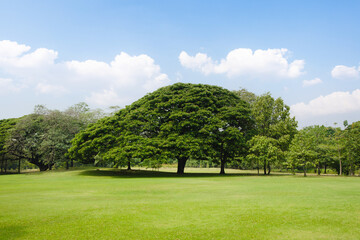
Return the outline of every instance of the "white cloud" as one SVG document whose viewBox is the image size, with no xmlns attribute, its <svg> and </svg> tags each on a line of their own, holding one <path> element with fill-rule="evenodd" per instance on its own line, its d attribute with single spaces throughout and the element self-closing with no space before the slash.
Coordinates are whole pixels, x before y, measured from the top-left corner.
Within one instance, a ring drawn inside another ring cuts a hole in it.
<svg viewBox="0 0 360 240">
<path fill-rule="evenodd" d="M 359 112 L 360 110 L 360 89 L 357 89 L 352 92 L 334 92 L 330 94 L 325 96 L 321 96 L 312 100 L 308 103 L 303 102 L 295 104 L 291 106 L 291 110 L 292 114 L 298 118 L 307 118 L 317 116 L 321 116 L 337 114 L 341 114 Z"/>
<path fill-rule="evenodd" d="M 190 56 L 184 51 L 182 51 L 179 56 L 179 60 L 182 66 L 195 70 L 201 71 L 203 74 L 207 75 L 211 73 L 215 73 L 215 67 L 213 62 L 212 59 L 205 54 L 201 53 L 197 53 L 194 57 Z"/>
<path fill-rule="evenodd" d="M 86 97 L 86 101 L 90 103 L 94 104 L 98 106 L 102 106 L 121 105 L 125 103 L 126 103 L 127 99 L 121 99 L 116 92 L 112 89 L 108 90 L 106 89 L 100 92 L 92 92 L 90 97 Z"/>
<path fill-rule="evenodd" d="M 6 78 L 0 78 L 0 93 L 5 94 L 11 92 L 18 92 L 23 88 L 26 86 L 22 85 L 16 85 L 12 79 Z"/>
<path fill-rule="evenodd" d="M 87 99 L 98 105 L 111 105 L 118 104 L 120 100 L 124 104 L 128 104 L 132 101 L 142 96 L 148 92 L 169 84 L 170 80 L 166 74 L 162 73 L 160 68 L 151 57 L 144 54 L 133 56 L 123 52 L 115 56 L 114 60 L 109 63 L 95 60 L 56 62 L 58 55 L 56 51 L 49 49 L 41 48 L 31 51 L 31 47 L 10 41 L 9 40 L 0 41 L 0 77 L 2 77 L 1 73 L 14 80 L 11 84 L 26 84 L 38 94 L 51 94 L 56 95 L 65 94 L 82 95 L 83 99 Z"/>
<path fill-rule="evenodd" d="M 93 60 L 89 60 L 82 62 L 76 61 L 66 62 L 67 67 L 76 74 L 76 79 L 86 80 L 93 79 L 101 80 L 103 84 L 107 82 L 113 87 L 140 87 L 148 91 L 152 91 L 169 83 L 168 75 L 161 73 L 159 66 L 155 64 L 153 59 L 147 55 L 131 56 L 121 51 L 110 64 L 103 62 Z"/>
<path fill-rule="evenodd" d="M 0 41 L 0 59 L 5 58 L 14 58 L 30 50 L 30 47 L 25 45 L 21 45 L 15 42 L 7 40 L 2 40 L 4 41 Z"/>
<path fill-rule="evenodd" d="M 319 78 L 314 78 L 316 79 L 308 80 L 303 80 L 303 87 L 306 87 L 316 85 L 322 83 L 322 80 Z"/>
<path fill-rule="evenodd" d="M 64 86 L 58 85 L 54 85 L 43 83 L 38 83 L 36 87 L 36 89 L 38 92 L 39 93 L 50 94 L 61 95 L 62 93 L 66 93 L 67 91 Z"/>
<path fill-rule="evenodd" d="M 43 48 L 36 49 L 35 51 L 28 53 L 31 48 L 29 46 L 17 44 L 16 42 L 13 42 L 6 40 L 0 42 L 0 67 L 10 72 L 15 71 L 22 68 L 35 68 L 42 67 L 53 64 L 58 55 L 56 51 Z"/>
<path fill-rule="evenodd" d="M 303 74 L 304 60 L 294 60 L 293 62 L 289 62 L 287 57 L 288 49 L 273 49 L 261 50 L 261 49 L 253 51 L 251 49 L 239 48 L 229 52 L 225 59 L 220 60 L 220 62 L 214 61 L 204 53 L 198 53 L 194 56 L 190 56 L 184 51 L 181 52 L 179 56 L 179 60 L 182 66 L 194 70 L 199 71 L 206 75 L 211 74 L 226 74 L 229 78 L 237 76 L 245 76 L 265 78 L 271 77 L 286 78 L 295 78 Z"/>
<path fill-rule="evenodd" d="M 336 65 L 331 72 L 332 77 L 338 79 L 342 80 L 351 79 L 358 79 L 360 76 L 360 66 L 357 70 L 355 66 L 351 67 L 346 66 L 342 65 Z"/>
</svg>

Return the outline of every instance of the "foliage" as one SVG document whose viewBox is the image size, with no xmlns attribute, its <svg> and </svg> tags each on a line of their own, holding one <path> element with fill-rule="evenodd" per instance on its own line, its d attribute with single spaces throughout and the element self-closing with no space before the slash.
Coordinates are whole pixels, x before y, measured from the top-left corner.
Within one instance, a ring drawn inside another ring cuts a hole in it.
<svg viewBox="0 0 360 240">
<path fill-rule="evenodd" d="M 2 119 L 4 120 L 0 120 L 0 163 L 1 161 L 0 166 L 1 172 L 5 171 L 6 172 L 7 165 L 7 161 L 9 157 L 5 148 L 6 140 L 9 136 L 9 132 L 15 125 L 17 121 L 17 119 Z"/>
<path fill-rule="evenodd" d="M 342 175 L 343 173 L 353 175 L 359 165 L 359 156 L 360 142 L 359 131 L 360 127 L 358 122 L 348 125 L 346 129 L 342 130 L 339 128 L 334 128 L 316 125 L 307 127 L 300 131 L 299 134 L 306 135 L 307 147 L 302 147 L 303 150 L 311 151 L 311 156 L 308 157 L 308 162 L 306 167 L 316 167 L 316 171 L 320 176 L 321 168 L 324 167 L 326 172 L 327 166 L 331 167 L 337 171 L 339 175 Z M 293 169 L 303 166 L 301 163 L 300 165 L 293 159 L 297 159 L 294 154 L 294 147 L 293 145 L 288 154 L 288 165 Z M 293 141 L 292 145 L 299 144 L 298 139 Z"/>
<path fill-rule="evenodd" d="M 360 163 L 360 121 L 350 124 L 344 131 L 344 137 L 346 157 L 346 165 L 348 172 L 350 175 L 354 175 L 356 167 L 359 167 Z"/>
<path fill-rule="evenodd" d="M 257 162 L 256 166 L 259 168 L 261 158 L 262 166 L 264 169 L 264 174 L 270 173 L 271 168 L 271 164 L 276 164 L 280 165 L 285 160 L 284 156 L 289 147 L 289 145 L 297 131 L 297 122 L 294 117 L 290 117 L 290 107 L 284 104 L 283 100 L 281 98 L 275 99 L 268 93 L 257 97 L 255 101 L 251 104 L 252 117 L 255 123 L 255 130 L 257 137 L 253 140 L 249 142 L 250 150 L 247 160 Z M 270 147 L 267 150 L 265 146 Z"/>
<path fill-rule="evenodd" d="M 254 163 L 255 163 L 259 175 L 259 168 L 262 167 L 264 168 L 264 174 L 270 174 L 271 169 L 270 168 L 271 164 L 276 164 L 282 157 L 283 152 L 281 150 L 278 146 L 277 141 L 274 139 L 269 137 L 257 135 L 252 138 L 249 142 L 250 147 L 249 152 L 248 156 L 247 154 L 247 159 Z M 266 171 L 268 167 L 268 173 Z"/>
<path fill-rule="evenodd" d="M 293 140 L 287 153 L 287 163 L 294 173 L 295 167 L 301 167 L 303 170 L 305 176 L 306 176 L 308 168 L 316 165 L 315 161 L 319 154 L 316 151 L 316 136 L 312 133 L 313 128 L 308 127 L 301 130 L 296 134 Z"/>
<path fill-rule="evenodd" d="M 84 161 L 93 161 L 95 156 L 99 154 L 106 160 L 116 162 L 119 166 L 135 158 L 139 158 L 151 165 L 158 165 L 169 158 L 178 159 L 178 173 L 183 173 L 186 162 L 190 157 L 197 159 L 205 159 L 210 156 L 219 158 L 223 163 L 243 150 L 244 140 L 247 136 L 252 124 L 249 114 L 248 104 L 229 91 L 219 87 L 199 84 L 190 84 L 178 83 L 170 86 L 161 88 L 154 92 L 145 96 L 102 122 L 92 125 L 87 129 L 77 135 L 73 141 L 73 145 L 68 154 L 73 157 L 79 157 Z"/>
<path fill-rule="evenodd" d="M 41 105 L 36 106 L 33 114 L 25 116 L 18 120 L 15 126 L 10 130 L 6 140 L 5 148 L 8 155 L 12 156 L 18 159 L 26 160 L 31 163 L 39 167 L 40 171 L 51 169 L 54 164 L 60 165 L 65 162 L 68 169 L 69 163 L 65 155 L 70 146 L 70 142 L 77 132 L 84 128 L 91 119 L 87 113 L 88 110 L 84 104 L 77 104 L 65 112 L 61 112 L 57 110 L 50 110 Z M 76 115 L 74 111 L 78 111 Z M 76 107 L 81 106 L 81 108 Z"/>
<path fill-rule="evenodd" d="M 244 88 L 239 89 L 241 90 L 236 90 L 232 92 L 239 97 L 239 98 L 248 103 L 251 107 L 255 102 L 257 98 L 257 97 L 254 93 L 250 92 Z"/>
</svg>

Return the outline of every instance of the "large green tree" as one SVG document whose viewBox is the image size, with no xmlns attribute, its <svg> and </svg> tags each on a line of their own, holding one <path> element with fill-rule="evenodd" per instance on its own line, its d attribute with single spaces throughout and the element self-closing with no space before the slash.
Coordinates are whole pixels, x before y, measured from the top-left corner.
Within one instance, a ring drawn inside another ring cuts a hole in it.
<svg viewBox="0 0 360 240">
<path fill-rule="evenodd" d="M 41 145 L 45 130 L 44 119 L 42 115 L 35 114 L 31 114 L 24 117 L 19 120 L 14 128 L 10 130 L 10 133 L 6 141 L 6 150 L 8 154 L 19 159 L 23 159 L 37 166 L 42 171 L 46 170 L 54 164 L 48 160 L 50 159 L 45 159 L 43 151 L 41 149 Z"/>
<path fill-rule="evenodd" d="M 223 166 L 226 161 L 240 151 L 234 147 L 240 145 L 240 150 L 249 130 L 251 125 L 250 113 L 248 105 L 233 93 L 220 87 L 200 84 L 190 84 L 179 83 L 161 88 L 154 92 L 145 96 L 107 119 L 92 125 L 87 129 L 77 135 L 73 142 L 73 146 L 70 150 L 69 154 L 74 157 L 78 156 L 85 161 L 93 161 L 95 156 L 99 154 L 106 159 L 122 163 L 131 161 L 134 157 L 148 161 L 160 163 L 167 158 L 177 159 L 178 165 L 177 173 L 184 173 L 185 164 L 189 158 L 204 159 L 210 156 L 217 158 L 221 161 Z"/>
<path fill-rule="evenodd" d="M 170 156 L 178 160 L 178 173 L 182 175 L 187 160 L 191 157 L 197 159 L 205 158 L 206 154 L 212 152 L 221 162 L 222 168 L 221 173 L 224 173 L 224 165 L 228 158 L 233 155 L 234 149 L 234 140 L 237 139 L 241 144 L 243 135 L 246 135 L 251 123 L 249 116 L 248 104 L 234 94 L 227 90 L 216 86 L 197 84 L 189 84 L 179 83 L 166 87 L 162 88 L 144 97 L 134 104 L 134 108 L 130 113 L 131 119 L 140 121 L 143 126 L 141 131 L 151 138 L 156 138 L 160 143 L 159 147 Z"/>
<path fill-rule="evenodd" d="M 56 163 L 60 165 L 65 163 L 67 168 L 69 167 L 69 162 L 65 155 L 71 145 L 71 139 L 81 130 L 85 128 L 90 121 L 95 121 L 91 117 L 91 112 L 87 109 L 85 104 L 81 103 L 73 106 L 64 112 L 56 110 L 50 110 L 42 105 L 35 106 L 34 113 L 23 117 L 17 120 L 16 124 L 9 132 L 8 136 L 6 137 L 5 150 L 7 154 L 16 158 L 25 160 L 37 166 L 42 171 L 49 169 Z"/>
</svg>

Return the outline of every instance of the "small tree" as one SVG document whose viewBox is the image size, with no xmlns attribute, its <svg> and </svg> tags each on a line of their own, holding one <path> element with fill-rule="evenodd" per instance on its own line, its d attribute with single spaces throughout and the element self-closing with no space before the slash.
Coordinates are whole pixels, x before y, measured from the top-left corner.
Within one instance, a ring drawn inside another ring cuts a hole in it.
<svg viewBox="0 0 360 240">
<path fill-rule="evenodd" d="M 271 171 L 271 163 L 275 163 L 280 160 L 283 153 L 282 152 L 280 148 L 278 148 L 277 143 L 275 139 L 264 136 L 255 136 L 249 141 L 249 145 L 250 147 L 249 152 L 248 159 L 252 161 L 255 161 L 257 166 L 258 172 L 259 174 L 259 168 L 261 164 L 264 169 L 264 175 L 268 174 L 269 175 Z"/>
<path fill-rule="evenodd" d="M 265 138 L 256 138 L 252 141 L 249 142 L 250 149 L 253 147 L 249 154 L 253 154 L 257 151 L 256 155 L 259 159 L 261 153 L 265 155 L 261 156 L 265 174 L 271 171 L 271 164 L 275 163 L 279 165 L 284 161 L 284 152 L 288 150 L 289 145 L 297 131 L 297 122 L 294 117 L 290 117 L 290 107 L 284 104 L 283 100 L 281 98 L 275 99 L 268 93 L 267 93 L 257 97 L 255 101 L 252 102 L 251 107 L 251 116 L 255 123 L 255 133 L 260 136 Z M 269 153 L 270 149 L 259 150 L 261 145 L 268 145 L 271 143 L 273 154 L 277 158 L 266 159 L 266 157 Z M 252 155 L 246 159 L 254 159 Z"/>
<path fill-rule="evenodd" d="M 315 166 L 315 161 L 317 154 L 314 148 L 316 147 L 315 142 L 315 136 L 311 134 L 308 127 L 299 131 L 295 136 L 290 146 L 289 151 L 287 154 L 287 163 L 293 170 L 297 167 L 301 167 L 304 173 L 304 177 L 308 176 L 307 175 L 307 169 L 312 166 Z"/>
</svg>

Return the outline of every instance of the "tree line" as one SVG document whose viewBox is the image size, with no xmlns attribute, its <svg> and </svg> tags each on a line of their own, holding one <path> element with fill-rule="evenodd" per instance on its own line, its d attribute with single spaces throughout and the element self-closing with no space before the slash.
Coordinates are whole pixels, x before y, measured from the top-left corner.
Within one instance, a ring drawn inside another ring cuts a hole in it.
<svg viewBox="0 0 360 240">
<path fill-rule="evenodd" d="M 292 172 L 301 171 L 306 175 L 309 170 L 315 170 L 318 174 L 332 170 L 340 174 L 354 175 L 360 164 L 360 122 L 349 124 L 345 121 L 343 130 L 339 127 L 312 126 L 297 130 L 297 121 L 290 114 L 290 109 L 281 98 L 274 99 L 269 92 L 259 96 L 244 89 L 231 91 L 212 85 L 179 83 L 161 88 L 154 92 L 146 95 L 132 104 L 109 115 L 105 115 L 99 111 L 91 111 L 85 103 L 75 105 L 64 111 L 50 110 L 42 106 L 37 106 L 34 113 L 17 119 L 0 120 L 0 145 L 1 171 L 5 171 L 7 161 L 17 161 L 20 166 L 22 160 L 36 165 L 42 171 L 50 169 L 54 166 L 71 167 L 74 162 L 85 164 L 108 165 L 131 169 L 132 165 L 140 163 L 148 167 L 160 167 L 163 163 L 177 162 L 177 174 L 183 174 L 187 160 L 196 160 L 207 161 L 220 167 L 220 174 L 225 174 L 225 167 L 257 170 L 259 175 L 261 170 L 266 176 L 274 169 L 284 169 Z"/>
<path fill-rule="evenodd" d="M 100 110 L 91 111 L 85 102 L 73 105 L 64 111 L 46 109 L 45 105 L 36 105 L 33 113 L 16 119 L 8 119 L 0 120 L 0 164 L 1 172 L 6 172 L 9 164 L 17 163 L 18 172 L 20 172 L 21 163 L 29 163 L 38 167 L 40 171 L 51 170 L 54 165 L 61 166 L 68 168 L 73 166 L 74 161 L 66 156 L 66 154 L 71 145 L 71 141 L 77 133 L 86 128 L 88 124 L 96 122 L 103 115 Z"/>
</svg>

